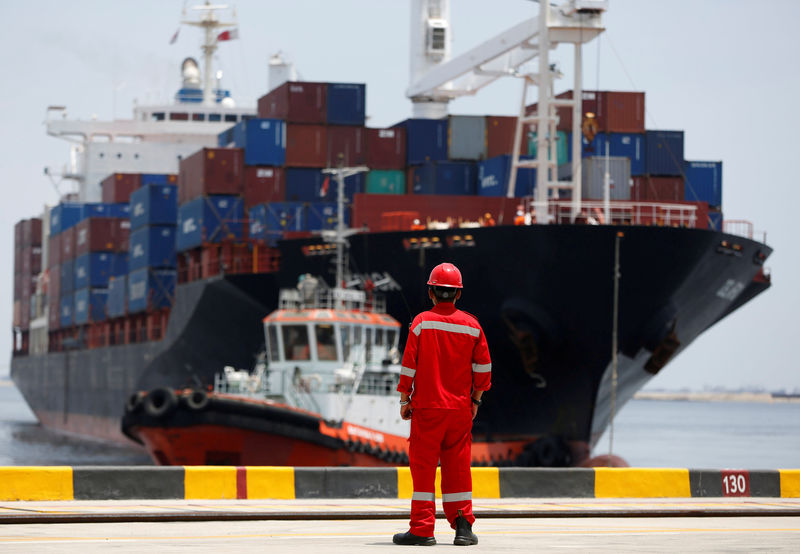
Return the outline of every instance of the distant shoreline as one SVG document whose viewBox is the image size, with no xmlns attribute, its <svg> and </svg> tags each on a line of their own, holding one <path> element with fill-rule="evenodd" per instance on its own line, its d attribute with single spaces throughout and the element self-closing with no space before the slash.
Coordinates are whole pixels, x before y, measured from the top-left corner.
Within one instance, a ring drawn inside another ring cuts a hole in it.
<svg viewBox="0 0 800 554">
<path fill-rule="evenodd" d="M 658 391 L 640 391 L 635 393 L 633 398 L 639 400 L 685 401 L 720 402 L 785 403 L 800 403 L 800 396 L 775 396 L 771 393 L 766 392 L 762 393 L 734 392 L 680 392 Z"/>
</svg>

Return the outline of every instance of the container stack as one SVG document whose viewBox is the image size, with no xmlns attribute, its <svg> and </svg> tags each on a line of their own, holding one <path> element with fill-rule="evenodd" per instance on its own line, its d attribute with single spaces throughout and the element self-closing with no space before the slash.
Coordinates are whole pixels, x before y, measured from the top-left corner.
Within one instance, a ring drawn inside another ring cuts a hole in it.
<svg viewBox="0 0 800 554">
<path fill-rule="evenodd" d="M 23 219 L 14 225 L 14 259 L 13 324 L 14 328 L 19 331 L 19 341 L 14 342 L 14 352 L 28 352 L 28 335 L 31 319 L 35 315 L 34 294 L 36 290 L 36 282 L 42 266 L 42 220 L 37 218 Z"/>
<path fill-rule="evenodd" d="M 129 270 L 127 276 L 121 279 L 122 283 L 115 282 L 113 286 L 113 303 L 108 310 L 116 315 L 132 314 L 172 307 L 176 280 L 176 236 L 178 187 L 165 183 L 144 185 L 132 193 L 130 198 L 131 214 L 130 224 L 131 232 L 129 255 Z"/>
<path fill-rule="evenodd" d="M 708 204 L 709 208 L 708 216 L 709 220 L 709 227 L 715 230 L 722 230 L 722 165 L 722 161 L 686 161 L 684 165 L 685 187 L 685 200 L 693 202 L 704 202 Z"/>
</svg>

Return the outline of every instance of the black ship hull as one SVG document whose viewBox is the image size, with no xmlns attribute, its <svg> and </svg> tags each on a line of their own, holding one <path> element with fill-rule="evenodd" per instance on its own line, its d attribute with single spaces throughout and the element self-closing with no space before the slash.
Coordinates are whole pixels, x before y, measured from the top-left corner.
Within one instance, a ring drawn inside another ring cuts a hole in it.
<svg viewBox="0 0 800 554">
<path fill-rule="evenodd" d="M 377 282 L 387 298 L 387 311 L 403 323 L 428 306 L 425 283 L 432 266 L 448 260 L 462 269 L 466 287 L 458 306 L 476 315 L 487 333 L 493 361 L 493 384 L 473 429 L 477 441 L 514 440 L 519 437 L 554 436 L 573 444 L 573 461 L 583 461 L 607 425 L 611 412 L 612 337 L 615 243 L 621 232 L 618 316 L 618 376 L 615 394 L 617 410 L 652 377 L 705 330 L 769 287 L 769 281 L 758 278 L 770 248 L 754 241 L 714 231 L 665 227 L 558 225 L 534 225 L 410 232 L 364 233 L 350 238 L 349 259 L 357 276 Z M 124 442 L 120 427 L 126 399 L 136 391 L 164 386 L 175 388 L 209 385 L 225 365 L 248 368 L 264 343 L 261 319 L 275 307 L 279 288 L 296 285 L 297 275 L 308 272 L 331 280 L 332 256 L 319 254 L 319 238 L 281 242 L 281 270 L 275 274 L 229 276 L 180 285 L 163 341 L 13 358 L 11 376 L 42 423 L 58 429 Z"/>
</svg>

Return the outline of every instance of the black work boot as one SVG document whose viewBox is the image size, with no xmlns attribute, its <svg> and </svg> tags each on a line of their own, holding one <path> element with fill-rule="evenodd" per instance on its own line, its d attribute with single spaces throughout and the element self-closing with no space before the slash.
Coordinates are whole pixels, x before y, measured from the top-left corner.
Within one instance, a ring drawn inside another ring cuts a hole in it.
<svg viewBox="0 0 800 554">
<path fill-rule="evenodd" d="M 461 510 L 459 510 L 458 515 L 455 521 L 455 526 L 456 532 L 454 540 L 454 545 L 466 546 L 478 544 L 478 538 L 472 531 L 472 526 L 464 516 Z"/>
<path fill-rule="evenodd" d="M 436 544 L 436 541 L 434 537 L 423 537 L 415 535 L 409 531 L 402 533 L 398 533 L 393 536 L 393 543 L 400 545 L 408 545 L 431 546 Z"/>
</svg>

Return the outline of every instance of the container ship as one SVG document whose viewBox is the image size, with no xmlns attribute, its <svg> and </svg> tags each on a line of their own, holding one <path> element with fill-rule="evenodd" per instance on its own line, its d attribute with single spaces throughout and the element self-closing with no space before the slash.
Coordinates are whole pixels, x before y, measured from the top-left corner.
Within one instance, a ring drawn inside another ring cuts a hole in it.
<svg viewBox="0 0 800 554">
<path fill-rule="evenodd" d="M 599 463 L 591 451 L 615 414 L 645 383 L 710 327 L 771 286 L 764 264 L 772 249 L 754 236 L 750 223 L 722 221 L 722 162 L 684 160 L 684 132 L 644 128 L 644 92 L 583 91 L 577 62 L 573 89 L 555 96 L 548 53 L 555 44 L 572 43 L 579 62 L 581 45 L 599 35 L 607 2 L 570 0 L 557 10 L 541 3 L 541 13 L 456 58 L 451 58 L 448 1 L 414 0 L 411 11 L 411 118 L 384 129 L 365 126 L 366 85 L 358 83 L 300 82 L 277 55 L 271 62 L 270 89 L 253 109 L 236 108 L 229 93 L 200 78 L 200 64 L 188 57 L 175 105 L 137 107 L 131 120 L 80 122 L 61 117 L 47 120 L 50 135 L 79 137 L 79 191 L 40 216 L 16 223 L 12 378 L 41 423 L 54 429 L 120 443 L 144 442 L 157 463 L 403 464 L 402 433 L 395 430 L 388 447 L 375 420 L 400 417 L 365 407 L 331 420 L 299 402 L 275 407 L 274 398 L 255 407 L 208 393 L 223 371 L 241 376 L 271 375 L 287 361 L 286 337 L 272 339 L 265 318 L 279 310 L 279 290 L 303 288 L 298 277 L 385 296 L 385 315 L 400 324 L 395 346 L 401 351 L 412 315 L 427 308 L 426 280 L 432 266 L 445 261 L 457 264 L 466 280 L 461 306 L 481 320 L 493 358 L 492 388 L 474 424 L 474 464 L 561 466 Z M 522 101 L 518 117 L 448 115 L 449 100 L 479 89 L 538 56 L 539 74 L 522 77 L 523 86 L 538 85 L 536 104 Z M 388 335 L 337 326 L 336 361 L 343 362 L 345 348 L 386 349 Z M 343 392 L 298 363 L 282 397 Z M 217 15 L 219 6 L 204 5 L 195 24 L 206 28 L 205 76 L 215 47 L 231 35 Z M 398 376 L 376 358 L 382 394 L 389 399 Z M 258 453 L 220 440 L 223 436 L 262 437 Z M 183 459 L 172 455 L 183 436 L 198 446 Z M 264 455 L 279 444 L 306 454 L 277 458 Z M 330 176 L 353 166 L 360 168 L 341 181 Z M 323 362 L 317 342 L 306 361 Z M 332 273 L 344 263 L 350 268 L 344 280 Z M 139 410 L 149 396 L 150 412 Z"/>
</svg>

